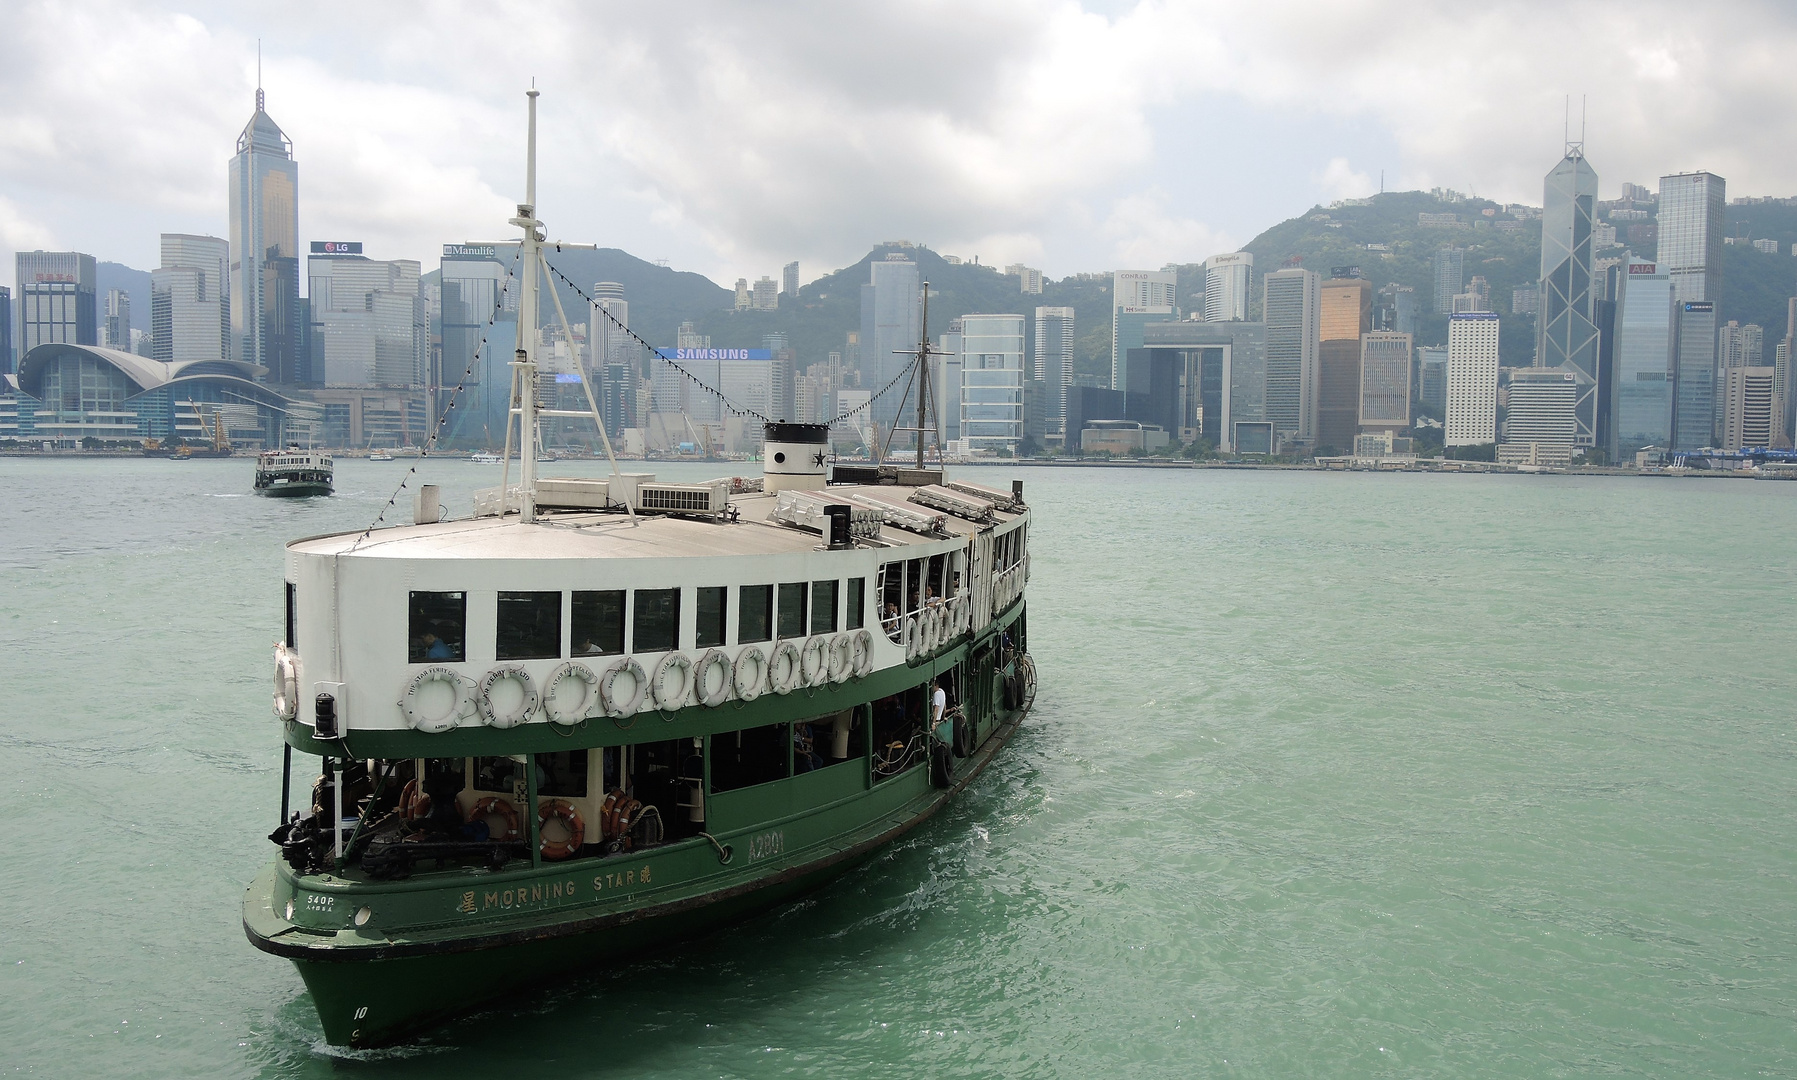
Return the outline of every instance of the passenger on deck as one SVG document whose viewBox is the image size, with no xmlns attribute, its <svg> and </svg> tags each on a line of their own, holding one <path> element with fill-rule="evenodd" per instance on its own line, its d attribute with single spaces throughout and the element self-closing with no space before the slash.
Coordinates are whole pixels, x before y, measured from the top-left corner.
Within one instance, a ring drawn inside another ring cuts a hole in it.
<svg viewBox="0 0 1797 1080">
<path fill-rule="evenodd" d="M 938 679 L 933 691 L 931 702 L 931 729 L 937 739 L 945 745 L 953 746 L 953 719 L 947 716 L 947 675 Z"/>
<path fill-rule="evenodd" d="M 825 763 L 815 750 L 812 725 L 808 723 L 795 723 L 792 730 L 795 773 L 803 773 L 823 768 Z"/>
<path fill-rule="evenodd" d="M 900 614 L 896 603 L 887 602 L 882 619 L 882 625 L 889 634 L 896 634 L 899 626 Z"/>
<path fill-rule="evenodd" d="M 449 660 L 454 658 L 453 653 L 448 644 L 430 632 L 423 634 L 421 641 L 425 648 L 425 658 L 432 660 Z"/>
</svg>

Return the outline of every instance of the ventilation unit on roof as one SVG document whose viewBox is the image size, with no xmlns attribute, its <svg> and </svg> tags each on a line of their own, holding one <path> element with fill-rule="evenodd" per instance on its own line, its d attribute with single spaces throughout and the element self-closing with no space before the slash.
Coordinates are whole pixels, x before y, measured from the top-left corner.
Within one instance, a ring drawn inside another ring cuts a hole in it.
<svg viewBox="0 0 1797 1080">
<path fill-rule="evenodd" d="M 878 511 L 885 523 L 928 537 L 937 538 L 948 536 L 945 520 L 941 514 L 924 514 L 893 503 L 860 494 L 837 493 L 834 500 Z"/>
<path fill-rule="evenodd" d="M 997 509 L 1009 513 L 1020 513 L 1026 508 L 1021 499 L 1014 492 L 1007 492 L 975 483 L 957 480 L 944 482 L 943 486 L 961 494 L 989 502 Z"/>
<path fill-rule="evenodd" d="M 728 510 L 729 481 L 715 481 L 710 483 L 694 484 L 643 483 L 638 486 L 636 509 L 642 512 L 719 516 Z"/>
</svg>

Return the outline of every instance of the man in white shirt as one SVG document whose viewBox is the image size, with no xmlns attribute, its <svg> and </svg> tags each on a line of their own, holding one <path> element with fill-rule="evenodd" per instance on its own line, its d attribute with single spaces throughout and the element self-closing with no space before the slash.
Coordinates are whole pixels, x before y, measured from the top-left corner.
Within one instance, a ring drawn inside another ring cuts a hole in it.
<svg viewBox="0 0 1797 1080">
<path fill-rule="evenodd" d="M 945 687 L 946 675 L 937 681 L 932 697 L 931 728 L 937 739 L 946 745 L 953 746 L 953 720 L 946 718 L 947 706 L 947 697 Z"/>
</svg>

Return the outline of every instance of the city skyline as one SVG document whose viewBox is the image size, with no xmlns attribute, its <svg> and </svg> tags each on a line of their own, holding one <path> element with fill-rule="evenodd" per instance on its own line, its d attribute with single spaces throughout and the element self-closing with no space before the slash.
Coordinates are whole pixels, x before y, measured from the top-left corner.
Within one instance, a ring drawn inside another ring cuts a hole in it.
<svg viewBox="0 0 1797 1080">
<path fill-rule="evenodd" d="M 534 73 L 545 92 L 544 212 L 560 236 L 641 251 L 724 282 L 773 272 L 796 256 L 812 274 L 845 264 L 871 240 L 906 237 L 997 265 L 1019 260 L 1055 276 L 1108 266 L 1154 266 L 1234 250 L 1258 228 L 1304 205 L 1392 190 L 1447 186 L 1532 203 L 1542 157 L 1562 138 L 1566 96 L 1586 94 L 1586 138 L 1618 183 L 1703 167 L 1729 177 L 1735 193 L 1781 195 L 1792 163 L 1776 128 L 1789 110 L 1755 96 L 1773 58 L 1797 39 L 1797 18 L 1771 7 L 1727 7 L 1673 41 L 1658 32 L 1676 9 L 1648 4 L 1620 23 L 1593 6 L 1556 14 L 1547 46 L 1531 9 L 1501 5 L 1468 17 L 1399 7 L 1208 13 L 1143 3 L 1088 12 L 1070 4 L 1018 4 L 973 12 L 820 11 L 816 35 L 793 41 L 772 21 L 719 8 L 699 22 L 648 11 L 608 22 L 605 47 L 639 54 L 625 63 L 576 65 L 559 53 L 512 58 L 496 14 L 451 13 L 425 27 L 374 12 L 351 40 L 325 14 L 123 8 L 98 15 L 46 8 L 23 11 L 0 55 L 7 124 L 23 136 L 0 155 L 0 244 L 14 250 L 81 250 L 147 269 L 160 231 L 225 235 L 210 192 L 225 182 L 219 142 L 237 131 L 255 80 L 255 39 L 264 41 L 263 79 L 308 167 L 303 237 L 358 236 L 392 257 L 427 260 L 444 235 L 499 239 L 522 179 L 515 92 Z M 884 52 L 939 35 L 952 18 L 966 43 L 934 59 L 945 77 L 926 94 L 870 70 Z M 1486 41 L 1452 96 L 1423 93 L 1411 59 L 1475 29 Z M 653 58 L 690 56 L 697 49 L 717 59 L 721 83 L 697 88 Z M 1252 169 L 1186 169 L 1251 138 L 1266 150 Z M 46 45 L 72 38 L 128 55 L 129 62 L 74 69 L 75 55 Z M 957 50 L 978 46 L 1012 76 L 972 74 Z M 556 39 L 584 40 L 587 15 L 545 16 Z M 1057 86 L 1048 74 L 1076 55 L 1090 79 Z M 99 123 L 141 138 L 87 137 Z M 747 159 L 782 164 L 753 170 L 722 166 Z M 842 150 L 869 131 L 876 137 L 856 153 Z"/>
</svg>

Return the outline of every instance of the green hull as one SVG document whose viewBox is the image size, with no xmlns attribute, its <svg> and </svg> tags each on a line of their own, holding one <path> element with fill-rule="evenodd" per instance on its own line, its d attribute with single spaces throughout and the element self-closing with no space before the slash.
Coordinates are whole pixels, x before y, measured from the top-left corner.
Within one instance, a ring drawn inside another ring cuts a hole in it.
<svg viewBox="0 0 1797 1080">
<path fill-rule="evenodd" d="M 333 485 L 328 482 L 311 482 L 294 482 L 256 487 L 257 494 L 273 497 L 298 497 L 327 496 L 333 494 Z"/>
<path fill-rule="evenodd" d="M 974 754 L 960 761 L 948 788 L 931 787 L 927 763 L 870 786 L 861 770 L 838 766 L 791 779 L 783 796 L 762 804 L 776 809 L 751 826 L 623 855 L 575 860 L 489 874 L 429 874 L 397 883 L 298 876 L 277 861 L 245 893 L 244 928 L 257 948 L 294 960 L 313 999 L 329 1043 L 359 1047 L 383 1045 L 437 1021 L 530 987 L 668 942 L 694 937 L 817 888 L 933 815 L 979 774 L 1018 729 L 1032 701 L 1009 711 L 994 709 L 976 729 L 983 737 Z M 728 796 L 714 796 L 714 816 L 727 817 Z"/>
</svg>

